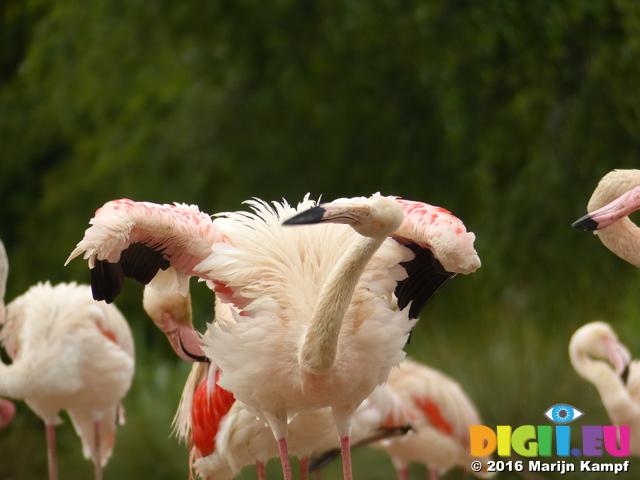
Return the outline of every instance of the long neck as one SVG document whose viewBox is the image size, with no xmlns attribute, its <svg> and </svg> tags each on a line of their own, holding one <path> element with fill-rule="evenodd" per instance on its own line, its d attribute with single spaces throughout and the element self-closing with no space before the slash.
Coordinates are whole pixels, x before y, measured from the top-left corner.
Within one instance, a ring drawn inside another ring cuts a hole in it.
<svg viewBox="0 0 640 480">
<path fill-rule="evenodd" d="M 640 267 L 640 228 L 633 223 L 627 216 L 619 220 L 608 227 L 601 230 L 597 231 L 599 238 L 606 247 L 621 258 L 634 265 Z"/>
<path fill-rule="evenodd" d="M 621 379 L 605 361 L 591 359 L 583 350 L 570 350 L 571 363 L 578 374 L 593 384 L 597 389 L 600 395 L 601 400 L 611 419 L 614 423 L 621 418 L 627 417 L 631 414 L 631 410 L 637 410 L 630 398 L 627 390 Z"/>
<path fill-rule="evenodd" d="M 367 263 L 383 242 L 385 237 L 373 238 L 360 236 L 342 256 L 323 285 L 301 352 L 301 361 L 303 368 L 311 373 L 319 375 L 327 373 L 333 366 L 336 356 L 339 336 L 342 322 L 358 281 Z"/>
</svg>

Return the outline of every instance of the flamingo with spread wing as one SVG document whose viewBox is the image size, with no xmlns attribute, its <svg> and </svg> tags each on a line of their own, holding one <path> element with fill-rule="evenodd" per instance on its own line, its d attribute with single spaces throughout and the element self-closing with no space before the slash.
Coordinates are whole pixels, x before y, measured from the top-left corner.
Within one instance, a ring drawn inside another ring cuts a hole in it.
<svg viewBox="0 0 640 480">
<path fill-rule="evenodd" d="M 402 349 L 422 307 L 437 290 L 456 273 L 471 273 L 481 265 L 473 244 L 475 236 L 467 231 L 462 222 L 446 210 L 430 205 L 376 194 L 368 198 L 345 199 L 320 205 L 306 198 L 295 209 L 284 202 L 271 205 L 258 200 L 248 202 L 254 211 L 220 214 L 214 221 L 193 206 L 140 203 L 124 200 L 110 202 L 98 211 L 84 237 L 68 260 L 83 254 L 92 269 L 92 284 L 97 298 L 112 301 L 122 287 L 124 276 L 155 284 L 153 288 L 186 292 L 189 275 L 202 277 L 222 302 L 234 306 L 233 322 L 218 321 L 209 326 L 210 336 L 204 338 L 204 351 L 222 371 L 218 383 L 269 424 L 277 440 L 286 480 L 292 479 L 286 440 L 289 417 L 300 411 L 330 407 L 342 446 L 344 478 L 352 479 L 349 445 L 351 419 L 358 406 L 405 356 Z"/>
</svg>

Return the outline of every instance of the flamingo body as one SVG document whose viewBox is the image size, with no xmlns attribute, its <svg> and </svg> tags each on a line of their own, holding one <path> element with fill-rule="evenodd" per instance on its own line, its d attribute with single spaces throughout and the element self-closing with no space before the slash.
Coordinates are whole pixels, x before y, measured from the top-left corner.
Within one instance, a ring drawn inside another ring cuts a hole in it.
<svg viewBox="0 0 640 480">
<path fill-rule="evenodd" d="M 129 388 L 134 370 L 134 344 L 128 325 L 116 307 L 96 303 L 92 298 L 90 287 L 71 283 L 52 286 L 47 282 L 36 285 L 7 305 L 5 322 L 0 333 L 0 341 L 13 361 L 12 365 L 0 367 L 0 395 L 24 400 L 35 413 L 42 418 L 48 427 L 60 423 L 59 412 L 66 409 L 82 442 L 84 455 L 88 458 L 93 458 L 97 468 L 105 465 L 113 449 L 116 423 L 123 421 L 121 400 Z M 95 450 L 96 426 L 98 424 L 99 452 Z"/>
<path fill-rule="evenodd" d="M 478 458 L 470 456 L 469 426 L 483 424 L 473 403 L 458 383 L 442 373 L 407 357 L 397 369 L 392 370 L 388 384 L 413 418 L 413 429 L 404 436 L 392 438 L 377 445 L 390 455 L 401 476 L 411 461 L 426 464 L 433 473 L 432 478 L 438 473 L 443 473 L 453 467 L 458 466 L 470 472 L 470 464 Z M 482 477 L 492 476 L 485 472 L 473 474 Z M 491 459 L 485 457 L 483 464 Z"/>
</svg>

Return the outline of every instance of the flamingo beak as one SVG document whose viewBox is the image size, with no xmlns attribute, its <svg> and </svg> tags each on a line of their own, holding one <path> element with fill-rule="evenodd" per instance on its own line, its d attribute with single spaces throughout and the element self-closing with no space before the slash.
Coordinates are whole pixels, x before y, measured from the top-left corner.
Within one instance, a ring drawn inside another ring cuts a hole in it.
<svg viewBox="0 0 640 480">
<path fill-rule="evenodd" d="M 572 223 L 572 228 L 583 231 L 593 231 L 599 229 L 599 225 L 597 221 L 593 219 L 593 215 L 587 214 L 579 219 Z"/>
<path fill-rule="evenodd" d="M 608 204 L 582 217 L 573 223 L 572 227 L 578 230 L 587 231 L 593 231 L 602 229 L 607 227 L 614 223 L 621 218 L 629 215 L 640 208 L 640 187 L 636 186 Z"/>
<path fill-rule="evenodd" d="M 202 350 L 203 343 L 201 338 L 197 331 L 192 327 L 178 325 L 177 328 L 164 332 L 168 340 L 174 351 L 181 359 L 192 362 L 208 362 L 209 360 L 204 354 Z"/>
<path fill-rule="evenodd" d="M 604 341 L 607 354 L 607 358 L 613 367 L 617 375 L 622 375 L 625 369 L 631 360 L 631 356 L 627 348 L 619 342 L 609 339 Z"/>
<path fill-rule="evenodd" d="M 291 218 L 283 222 L 283 225 L 297 225 L 314 224 L 322 222 L 326 212 L 325 208 L 320 206 L 316 206 L 304 211 L 297 214 Z"/>
<path fill-rule="evenodd" d="M 298 225 L 315 224 L 325 222 L 330 223 L 353 224 L 357 223 L 362 218 L 370 213 L 370 208 L 367 204 L 339 203 L 330 203 L 314 207 L 299 213 L 287 220 L 283 222 L 283 225 Z"/>
</svg>

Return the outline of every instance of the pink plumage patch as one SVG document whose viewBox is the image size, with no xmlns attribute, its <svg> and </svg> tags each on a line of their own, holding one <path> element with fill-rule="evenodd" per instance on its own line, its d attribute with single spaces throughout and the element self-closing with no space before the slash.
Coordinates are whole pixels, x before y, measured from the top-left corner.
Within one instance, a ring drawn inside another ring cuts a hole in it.
<svg viewBox="0 0 640 480">
<path fill-rule="evenodd" d="M 448 436 L 453 436 L 453 427 L 444 417 L 439 407 L 429 397 L 419 397 L 414 399 L 414 403 L 419 410 L 423 412 L 431 426 Z"/>
<path fill-rule="evenodd" d="M 111 341 L 116 344 L 118 344 L 118 341 L 116 336 L 114 332 L 110 330 L 105 328 L 98 322 L 96 322 L 96 324 L 101 334 L 105 337 Z"/>
</svg>

